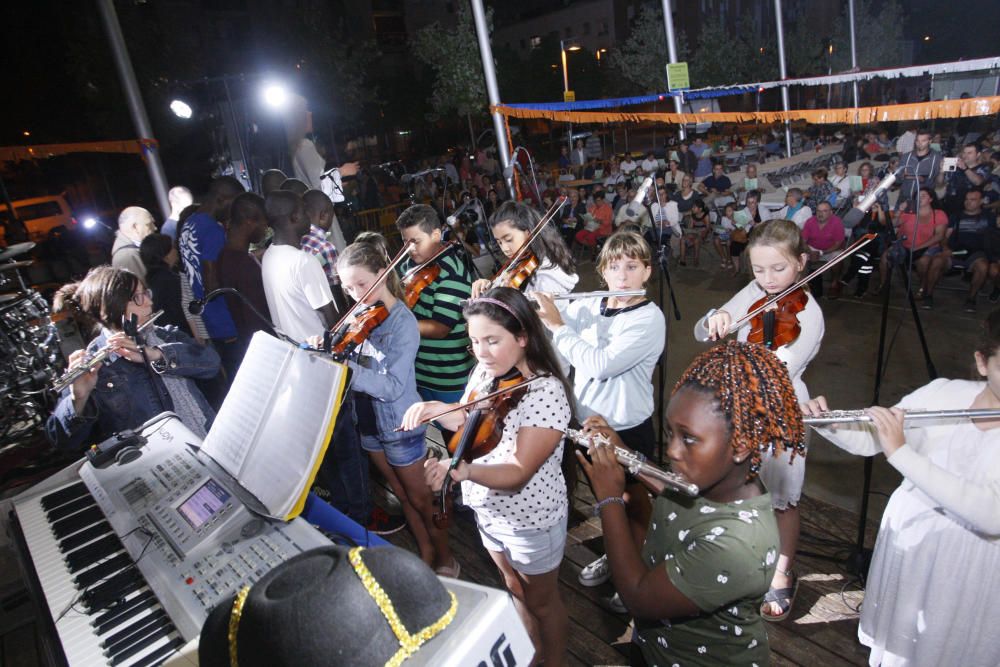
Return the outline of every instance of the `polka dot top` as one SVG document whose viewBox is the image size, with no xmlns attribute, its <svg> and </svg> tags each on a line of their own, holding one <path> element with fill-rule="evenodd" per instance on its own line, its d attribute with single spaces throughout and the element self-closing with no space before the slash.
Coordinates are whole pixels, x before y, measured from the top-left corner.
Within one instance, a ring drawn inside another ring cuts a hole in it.
<svg viewBox="0 0 1000 667">
<path fill-rule="evenodd" d="M 493 523 L 503 528 L 516 529 L 550 528 L 569 514 L 566 484 L 561 468 L 563 445 L 559 444 L 529 481 L 519 491 L 491 489 L 471 481 L 462 481 L 462 493 L 465 504 L 475 511 L 482 522 Z M 556 378 L 548 377 L 535 383 L 507 416 L 500 441 L 495 449 L 473 462 L 483 464 L 511 462 L 518 447 L 532 447 L 532 440 L 517 437 L 521 427 L 545 428 L 565 432 L 571 416 L 571 409 L 563 386 Z M 473 388 L 482 386 L 490 380 L 488 374 L 478 366 L 472 373 L 463 402 Z"/>
</svg>

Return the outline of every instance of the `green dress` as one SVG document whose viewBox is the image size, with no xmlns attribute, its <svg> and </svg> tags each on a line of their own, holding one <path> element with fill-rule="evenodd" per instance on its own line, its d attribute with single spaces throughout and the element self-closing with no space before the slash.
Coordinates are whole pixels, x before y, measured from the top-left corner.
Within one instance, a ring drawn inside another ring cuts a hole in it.
<svg viewBox="0 0 1000 667">
<path fill-rule="evenodd" d="M 759 607 L 774 575 L 779 551 L 779 536 L 769 493 L 747 500 L 717 503 L 701 498 L 688 499 L 666 493 L 656 499 L 642 558 L 652 567 L 665 567 L 672 584 L 703 611 L 690 618 L 658 621 L 636 619 L 633 639 L 638 645 L 648 665 L 661 667 L 718 666 L 763 666 L 769 664 L 769 649 L 766 631 L 759 613 Z"/>
</svg>

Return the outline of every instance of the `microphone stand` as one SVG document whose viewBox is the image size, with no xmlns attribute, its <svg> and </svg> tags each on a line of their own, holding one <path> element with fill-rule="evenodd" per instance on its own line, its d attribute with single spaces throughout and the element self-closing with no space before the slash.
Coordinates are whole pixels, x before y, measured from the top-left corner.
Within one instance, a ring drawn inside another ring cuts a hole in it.
<svg viewBox="0 0 1000 667">
<path fill-rule="evenodd" d="M 849 546 L 850 551 L 845 559 L 827 555 L 799 551 L 799 555 L 843 563 L 849 573 L 855 575 L 864 586 L 872 557 L 873 549 L 865 546 L 868 511 L 873 469 L 873 457 L 868 456 L 864 461 L 862 494 L 855 543 Z M 881 294 L 882 298 L 879 335 L 875 365 L 873 393 L 871 405 L 879 405 L 883 376 L 889 353 L 886 349 L 886 343 L 889 307 L 891 299 L 892 275 L 897 265 L 890 250 L 891 244 L 882 251 L 888 254 L 888 265 Z M 911 288 L 911 270 L 904 263 L 898 266 L 906 283 L 906 291 L 911 313 L 921 347 L 929 380 L 934 380 L 939 376 L 931 357 L 919 313 Z M 886 212 L 890 242 L 896 241 L 895 229 L 890 214 Z M 912 251 L 910 257 L 910 265 L 912 268 Z"/>
<path fill-rule="evenodd" d="M 669 348 L 670 322 L 670 317 L 666 309 L 666 302 L 664 296 L 664 286 L 668 290 L 674 318 L 678 321 L 682 320 L 669 272 L 668 264 L 670 251 L 669 236 L 664 240 L 662 222 L 654 221 L 658 228 L 657 241 L 657 262 L 662 278 L 658 283 L 658 292 L 659 302 L 664 312 L 665 324 L 665 334 L 663 351 L 659 362 L 658 377 L 660 397 L 658 411 L 658 462 L 663 465 L 665 401 L 666 390 L 665 385 L 665 375 Z M 655 188 L 659 214 L 663 215 L 663 204 L 660 200 L 659 191 Z"/>
<path fill-rule="evenodd" d="M 296 340 L 285 333 L 272 323 L 269 318 L 265 317 L 247 298 L 234 288 L 228 287 L 222 287 L 210 291 L 201 298 L 192 300 L 188 307 L 188 311 L 192 314 L 197 315 L 203 312 L 205 304 L 223 294 L 232 294 L 240 299 L 267 328 L 277 337 L 296 346 L 300 346 L 302 342 Z"/>
</svg>

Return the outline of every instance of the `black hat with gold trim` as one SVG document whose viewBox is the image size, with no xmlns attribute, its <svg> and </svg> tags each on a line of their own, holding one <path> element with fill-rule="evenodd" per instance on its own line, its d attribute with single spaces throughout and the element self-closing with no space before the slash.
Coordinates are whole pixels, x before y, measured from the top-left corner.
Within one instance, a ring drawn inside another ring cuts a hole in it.
<svg viewBox="0 0 1000 667">
<path fill-rule="evenodd" d="M 431 569 L 412 553 L 393 547 L 366 549 L 329 546 L 296 555 L 215 608 L 206 619 L 200 639 L 199 661 L 202 666 L 271 667 L 314 665 L 400 665 L 452 621 L 457 611 L 457 598 L 443 586 Z"/>
</svg>

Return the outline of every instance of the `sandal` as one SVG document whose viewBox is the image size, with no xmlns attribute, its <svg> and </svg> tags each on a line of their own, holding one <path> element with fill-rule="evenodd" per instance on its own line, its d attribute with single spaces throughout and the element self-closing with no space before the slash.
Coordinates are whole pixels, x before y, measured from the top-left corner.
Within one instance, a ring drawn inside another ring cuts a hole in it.
<svg viewBox="0 0 1000 667">
<path fill-rule="evenodd" d="M 797 576 L 793 572 L 791 586 L 786 588 L 778 589 L 770 588 L 764 598 L 759 610 L 762 620 L 769 622 L 779 622 L 784 620 L 789 615 L 799 587 L 799 581 Z M 765 612 L 771 602 L 777 603 L 781 610 L 781 613 L 777 615 L 771 615 Z"/>
<path fill-rule="evenodd" d="M 442 566 L 435 569 L 435 573 L 440 576 L 456 579 L 458 579 L 461 572 L 461 568 L 457 559 L 453 559 L 453 566 Z"/>
</svg>

